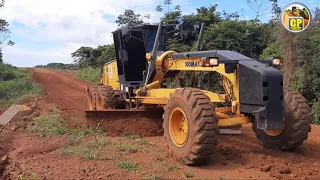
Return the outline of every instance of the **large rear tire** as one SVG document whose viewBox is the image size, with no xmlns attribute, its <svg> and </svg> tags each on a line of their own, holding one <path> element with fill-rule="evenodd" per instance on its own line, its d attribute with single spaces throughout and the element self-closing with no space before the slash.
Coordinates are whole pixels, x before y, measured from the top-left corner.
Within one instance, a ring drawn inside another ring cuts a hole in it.
<svg viewBox="0 0 320 180">
<path fill-rule="evenodd" d="M 218 125 L 217 127 L 218 120 L 215 114 L 215 108 L 206 95 L 200 89 L 187 88 L 179 89 L 172 93 L 167 105 L 165 105 L 163 119 L 164 117 L 164 136 L 167 142 L 167 146 L 170 152 L 176 160 L 184 164 L 191 165 L 206 163 L 205 162 L 210 159 L 210 155 L 214 153 L 215 147 L 218 142 Z"/>
<path fill-rule="evenodd" d="M 96 105 L 98 104 L 96 104 L 97 88 L 95 87 L 89 87 L 88 92 L 88 96 L 87 94 L 88 100 L 88 104 L 89 110 L 96 110 Z"/>
<path fill-rule="evenodd" d="M 102 85 L 104 86 L 99 86 L 97 92 L 97 108 L 98 110 L 109 109 L 124 109 L 125 107 L 125 102 L 121 100 L 120 93 L 116 93 L 111 86 L 107 85 Z"/>
<path fill-rule="evenodd" d="M 312 122 L 311 109 L 307 104 L 305 98 L 298 92 L 294 91 L 290 89 L 284 89 L 284 105 L 285 111 L 284 124 L 284 128 L 275 130 L 266 130 L 258 129 L 256 121 L 253 121 L 253 126 L 252 126 L 254 133 L 255 131 L 256 136 L 262 143 L 265 147 L 270 149 L 291 150 L 295 149 L 303 144 L 304 140 L 307 140 L 309 131 L 311 133 L 311 127 L 310 123 Z"/>
</svg>

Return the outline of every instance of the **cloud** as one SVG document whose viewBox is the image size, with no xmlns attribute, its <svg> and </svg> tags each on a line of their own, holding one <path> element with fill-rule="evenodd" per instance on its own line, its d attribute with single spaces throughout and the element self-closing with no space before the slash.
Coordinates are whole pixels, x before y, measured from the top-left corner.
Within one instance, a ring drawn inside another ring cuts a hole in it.
<svg viewBox="0 0 320 180">
<path fill-rule="evenodd" d="M 154 11 L 154 7 L 158 4 L 160 0 L 122 0 L 118 2 L 113 0 L 94 0 L 90 1 L 78 0 L 70 0 L 66 1 L 62 0 L 17 0 L 13 1 L 6 1 L 5 6 L 1 13 L 1 18 L 6 20 L 11 24 L 12 38 L 16 40 L 14 47 L 9 47 L 4 50 L 5 56 L 4 60 L 15 65 L 28 65 L 29 60 L 35 63 L 47 62 L 50 60 L 67 62 L 71 62 L 70 55 L 75 49 L 69 45 L 86 46 L 94 46 L 113 43 L 111 32 L 117 29 L 115 21 L 116 17 L 127 9 L 132 9 L 143 16 L 147 14 L 151 15 L 150 21 L 156 21 L 159 19 L 158 14 Z M 49 49 L 37 48 L 31 48 L 36 44 L 41 47 L 42 43 L 45 47 L 45 43 L 56 43 L 60 45 Z M 33 55 L 36 58 L 25 60 L 28 58 L 32 58 Z M 31 47 L 26 46 L 29 43 Z M 42 56 L 44 60 L 40 60 Z"/>
<path fill-rule="evenodd" d="M 72 63 L 71 54 L 71 52 L 73 52 L 80 47 L 81 47 L 81 44 L 75 44 L 69 43 L 64 45 L 51 48 L 40 49 L 24 47 L 18 46 L 8 47 L 4 49 L 4 61 L 5 63 L 9 63 L 19 67 L 33 67 L 37 65 L 44 65 L 52 62 L 67 63 Z"/>
</svg>

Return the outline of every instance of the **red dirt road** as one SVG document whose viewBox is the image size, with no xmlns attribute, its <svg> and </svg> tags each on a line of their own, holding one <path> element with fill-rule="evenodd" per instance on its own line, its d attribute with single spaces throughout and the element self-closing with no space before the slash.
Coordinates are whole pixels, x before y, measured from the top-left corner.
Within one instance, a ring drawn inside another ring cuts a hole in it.
<svg viewBox="0 0 320 180">
<path fill-rule="evenodd" d="M 66 74 L 58 73 L 46 69 L 35 68 L 33 71 L 35 81 L 41 85 L 43 90 L 48 96 L 49 101 L 51 101 L 55 104 L 58 105 L 61 110 L 67 110 L 71 113 L 77 113 L 82 112 L 87 109 L 87 104 L 86 93 L 85 89 L 88 83 L 79 80 L 72 77 L 71 75 L 67 76 Z"/>
<path fill-rule="evenodd" d="M 183 174 L 187 171 L 192 172 L 193 178 L 206 179 L 320 179 L 320 126 L 313 125 L 309 138 L 300 148 L 293 152 L 287 152 L 265 149 L 257 139 L 251 129 L 251 124 L 243 126 L 243 135 L 221 135 L 219 138 L 219 144 L 215 153 L 211 158 L 211 162 L 207 165 L 195 167 L 191 167 L 180 165 L 168 155 L 164 139 L 157 130 L 162 122 L 148 120 L 137 120 L 110 122 L 109 129 L 111 135 L 115 135 L 119 132 L 128 131 L 136 131 L 142 135 L 158 135 L 160 136 L 146 137 L 154 146 L 150 153 L 140 152 L 133 154 L 122 154 L 128 159 L 138 163 L 143 167 L 141 172 L 142 174 L 129 173 L 125 172 L 109 161 L 105 162 L 99 161 L 83 162 L 71 157 L 67 158 L 61 158 L 56 151 L 46 151 L 40 154 L 32 154 L 31 158 L 27 155 L 25 160 L 21 159 L 24 168 L 39 173 L 46 172 L 47 174 L 42 176 L 56 179 L 60 177 L 63 179 L 78 179 L 85 178 L 96 179 L 100 177 L 103 179 L 115 179 L 127 177 L 131 179 L 140 179 L 147 174 L 153 174 L 163 179 L 184 179 Z M 80 114 L 82 116 L 87 108 L 87 102 L 85 88 L 87 84 L 67 74 L 59 73 L 44 69 L 33 69 L 34 78 L 42 87 L 47 96 L 48 101 L 58 106 L 65 113 L 66 117 Z M 80 162 L 93 169 L 89 177 L 84 177 L 79 174 L 79 170 Z M 24 139 L 29 139 L 39 144 L 45 144 L 44 140 L 40 142 L 35 138 L 19 137 L 20 141 L 24 141 Z M 177 165 L 182 167 L 176 171 L 168 170 L 168 165 Z M 60 139 L 49 139 L 59 145 Z M 147 134 L 141 134 L 143 131 L 149 131 Z M 68 167 L 61 167 L 62 163 Z M 24 145 L 30 147 L 29 143 Z M 50 161 L 51 157 L 55 161 Z"/>
</svg>

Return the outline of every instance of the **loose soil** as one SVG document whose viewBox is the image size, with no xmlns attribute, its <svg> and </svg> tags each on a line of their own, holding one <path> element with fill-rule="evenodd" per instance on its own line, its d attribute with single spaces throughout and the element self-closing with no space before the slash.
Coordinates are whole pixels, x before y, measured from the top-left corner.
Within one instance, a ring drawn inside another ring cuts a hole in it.
<svg viewBox="0 0 320 180">
<path fill-rule="evenodd" d="M 0 126 L 0 171 L 2 179 L 14 179 L 18 177 L 31 178 L 35 175 L 37 179 L 156 179 L 286 179 L 320 179 L 320 127 L 312 124 L 312 130 L 304 144 L 294 152 L 265 149 L 257 139 L 251 129 L 251 124 L 243 125 L 243 135 L 220 135 L 216 152 L 211 158 L 210 163 L 202 166 L 185 166 L 178 163 L 168 154 L 161 128 L 162 120 L 143 118 L 131 120 L 124 120 L 110 121 L 104 126 L 105 134 L 98 137 L 106 139 L 107 143 L 101 150 L 99 158 L 87 160 L 76 154 L 62 155 L 61 151 L 68 145 L 69 135 L 59 135 L 44 137 L 26 131 L 27 127 L 35 123 L 33 118 L 45 114 L 51 113 L 53 108 L 57 108 L 62 111 L 62 115 L 68 125 L 75 119 L 84 120 L 84 112 L 87 108 L 87 102 L 85 89 L 88 83 L 75 79 L 72 73 L 42 69 L 33 69 L 34 80 L 41 85 L 44 94 L 37 97 L 27 98 L 19 103 L 29 105 L 35 111 L 31 115 L 19 120 L 14 120 L 5 126 Z M 142 138 L 137 137 L 127 138 L 123 137 L 124 133 L 138 134 L 149 143 L 147 148 L 143 147 L 135 151 L 129 150 L 127 146 L 131 148 L 136 148 L 135 143 Z M 127 171 L 119 166 L 123 161 L 137 163 L 138 170 L 134 171 L 130 170 Z M 125 148 L 115 145 L 122 141 Z"/>
</svg>

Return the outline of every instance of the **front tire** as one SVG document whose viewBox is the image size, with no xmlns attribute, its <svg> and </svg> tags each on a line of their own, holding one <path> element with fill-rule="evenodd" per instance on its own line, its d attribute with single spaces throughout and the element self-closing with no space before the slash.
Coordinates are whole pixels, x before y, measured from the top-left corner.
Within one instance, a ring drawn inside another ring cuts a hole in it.
<svg viewBox="0 0 320 180">
<path fill-rule="evenodd" d="M 310 123 L 312 122 L 311 109 L 307 104 L 305 98 L 298 92 L 294 91 L 290 89 L 284 89 L 284 106 L 285 110 L 284 125 L 283 129 L 274 130 L 270 130 L 266 131 L 267 130 L 258 129 L 256 121 L 253 122 L 252 128 L 255 133 L 257 138 L 262 142 L 265 147 L 271 149 L 290 150 L 295 149 L 303 144 L 304 140 L 307 140 L 309 131 L 311 133 L 311 127 Z"/>
<path fill-rule="evenodd" d="M 116 93 L 111 86 L 107 85 L 102 85 L 104 86 L 99 86 L 97 92 L 97 108 L 98 110 L 109 109 L 123 109 L 125 108 L 125 104 L 124 101 L 121 100 L 120 93 Z"/>
<path fill-rule="evenodd" d="M 217 127 L 218 120 L 215 114 L 215 108 L 206 95 L 199 89 L 186 88 L 182 89 L 179 89 L 172 93 L 167 105 L 164 108 L 164 116 L 163 114 L 164 122 L 164 136 L 167 142 L 167 146 L 170 152 L 176 160 L 184 164 L 191 165 L 204 163 L 210 159 L 210 155 L 214 153 L 214 149 L 218 142 L 218 125 Z"/>
</svg>

